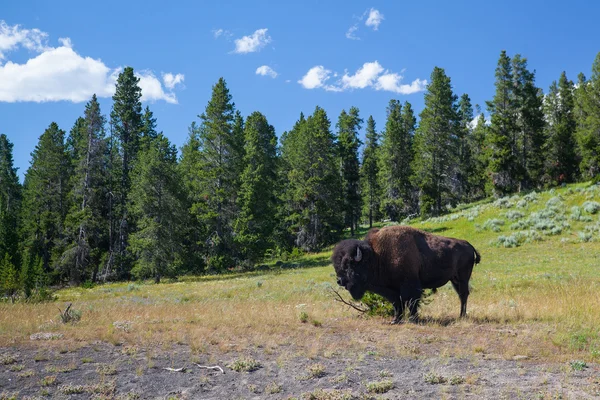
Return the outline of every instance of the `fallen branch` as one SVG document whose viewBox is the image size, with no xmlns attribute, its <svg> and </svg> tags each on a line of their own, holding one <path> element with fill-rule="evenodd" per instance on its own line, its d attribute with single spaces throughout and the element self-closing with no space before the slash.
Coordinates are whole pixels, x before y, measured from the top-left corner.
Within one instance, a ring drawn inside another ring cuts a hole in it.
<svg viewBox="0 0 600 400">
<path fill-rule="evenodd" d="M 218 370 L 223 374 L 225 374 L 224 370 L 219 366 L 204 366 L 194 363 L 197 367 L 205 369 L 214 370 Z"/>
<path fill-rule="evenodd" d="M 368 307 L 367 309 L 359 307 L 354 304 L 344 300 L 340 293 L 332 287 L 330 287 L 330 289 L 337 297 L 338 298 L 334 298 L 334 300 L 342 303 L 362 313 L 365 313 L 369 311 Z"/>
<path fill-rule="evenodd" d="M 174 372 L 185 372 L 186 370 L 186 368 L 185 367 L 179 368 L 173 368 L 167 367 L 162 369 Z"/>
</svg>

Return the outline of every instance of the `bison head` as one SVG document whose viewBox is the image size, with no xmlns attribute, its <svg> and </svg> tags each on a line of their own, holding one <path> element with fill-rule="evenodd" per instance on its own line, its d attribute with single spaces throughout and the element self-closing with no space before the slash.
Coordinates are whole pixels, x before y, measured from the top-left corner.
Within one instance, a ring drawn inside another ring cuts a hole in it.
<svg viewBox="0 0 600 400">
<path fill-rule="evenodd" d="M 373 252 L 370 246 L 366 242 L 352 239 L 342 241 L 335 246 L 333 253 L 332 260 L 337 276 L 337 283 L 347 289 L 355 300 L 361 299 L 368 288 L 369 274 L 369 264 L 371 261 Z"/>
</svg>

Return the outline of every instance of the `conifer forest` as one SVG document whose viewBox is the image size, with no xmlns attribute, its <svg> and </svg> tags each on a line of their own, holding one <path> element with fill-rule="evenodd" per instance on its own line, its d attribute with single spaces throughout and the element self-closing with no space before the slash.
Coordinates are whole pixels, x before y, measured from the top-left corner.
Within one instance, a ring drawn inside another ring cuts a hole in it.
<svg viewBox="0 0 600 400">
<path fill-rule="evenodd" d="M 259 110 L 243 116 L 237 109 L 224 77 L 214 84 L 210 100 L 191 123 L 186 143 L 179 150 L 168 140 L 168 133 L 160 132 L 150 106 L 142 107 L 139 81 L 130 67 L 119 74 L 111 110 L 103 110 L 94 94 L 71 127 L 61 127 L 50 121 L 31 153 L 30 165 L 21 183 L 13 164 L 11 131 L 0 134 L 0 297 L 43 297 L 47 287 L 131 279 L 152 279 L 158 282 L 165 277 L 249 269 L 271 259 L 320 250 L 357 231 L 358 226 L 441 215 L 459 204 L 595 179 L 600 171 L 600 52 L 591 66 L 591 75 L 568 76 L 564 71 L 547 89 L 536 86 L 535 71 L 524 56 L 501 52 L 495 71 L 495 91 L 483 105 L 472 104 L 468 94 L 455 87 L 443 68 L 433 68 L 424 96 L 425 106 L 418 116 L 409 102 L 389 100 L 385 124 L 378 127 L 373 119 L 354 106 L 333 116 L 317 105 L 309 116 L 300 113 L 293 127 L 278 133 Z"/>
</svg>

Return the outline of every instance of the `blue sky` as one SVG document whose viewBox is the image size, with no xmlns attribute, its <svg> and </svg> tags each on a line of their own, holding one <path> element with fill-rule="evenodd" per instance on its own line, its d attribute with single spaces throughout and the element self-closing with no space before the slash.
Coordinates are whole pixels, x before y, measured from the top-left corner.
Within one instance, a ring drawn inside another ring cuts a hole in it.
<svg viewBox="0 0 600 400">
<path fill-rule="evenodd" d="M 468 93 L 474 104 L 484 105 L 494 94 L 494 71 L 501 49 L 527 57 L 531 69 L 537 70 L 536 81 L 545 91 L 564 69 L 573 81 L 580 71 L 588 75 L 600 46 L 597 24 L 600 2 L 588 1 L 324 1 L 199 1 L 195 2 L 123 1 L 84 2 L 78 1 L 23 1 L 4 2 L 0 11 L 0 129 L 14 144 L 14 158 L 21 177 L 29 165 L 30 155 L 40 135 L 53 120 L 68 133 L 93 91 L 99 94 L 104 114 L 110 114 L 112 84 L 119 69 L 130 65 L 142 76 L 144 99 L 158 118 L 158 127 L 179 147 L 184 143 L 190 123 L 204 110 L 214 84 L 222 75 L 227 82 L 237 107 L 245 116 L 256 110 L 265 114 L 279 135 L 293 126 L 301 111 L 309 115 L 317 104 L 326 109 L 333 127 L 341 110 L 357 105 L 364 119 L 373 114 L 379 131 L 384 126 L 386 104 L 393 98 L 410 102 L 418 113 L 423 107 L 423 89 L 435 65 L 444 68 L 450 77 L 456 94 Z"/>
</svg>

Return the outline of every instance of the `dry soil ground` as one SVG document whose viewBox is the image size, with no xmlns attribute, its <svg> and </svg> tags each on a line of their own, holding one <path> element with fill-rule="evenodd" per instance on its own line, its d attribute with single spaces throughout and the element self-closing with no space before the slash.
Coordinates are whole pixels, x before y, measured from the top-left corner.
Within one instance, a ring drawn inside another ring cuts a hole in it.
<svg viewBox="0 0 600 400">
<path fill-rule="evenodd" d="M 302 354 L 293 347 L 273 352 L 261 347 L 242 352 L 205 352 L 195 355 L 188 345 L 174 345 L 167 348 L 142 348 L 98 342 L 80 347 L 60 343 L 59 339 L 46 342 L 34 341 L 31 345 L 0 349 L 0 398 L 46 398 L 85 399 L 89 398 L 146 399 L 350 399 L 374 398 L 395 399 L 465 398 L 506 399 L 583 399 L 600 398 L 600 365 L 594 364 L 580 365 L 576 363 L 543 363 L 517 356 L 510 360 L 484 353 L 463 357 L 447 356 L 428 352 L 426 347 L 413 356 L 391 358 L 374 350 L 358 353 L 311 357 Z M 201 368 L 197 365 L 221 366 L 224 372 Z M 164 368 L 184 369 L 180 372 L 170 371 Z"/>
</svg>

